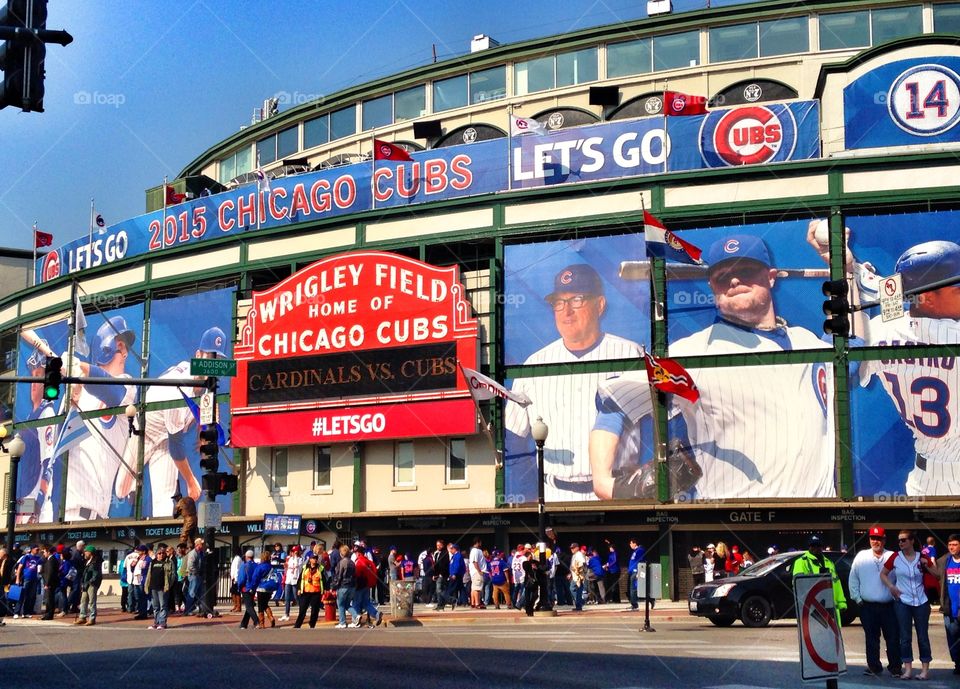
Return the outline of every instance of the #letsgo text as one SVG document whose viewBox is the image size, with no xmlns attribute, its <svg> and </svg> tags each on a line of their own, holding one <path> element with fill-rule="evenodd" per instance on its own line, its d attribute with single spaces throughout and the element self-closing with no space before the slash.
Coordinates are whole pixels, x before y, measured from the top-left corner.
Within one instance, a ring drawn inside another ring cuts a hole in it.
<svg viewBox="0 0 960 689">
<path fill-rule="evenodd" d="M 322 437 L 377 433 L 384 433 L 386 425 L 386 416 L 381 413 L 344 415 L 315 418 L 312 424 L 312 433 L 314 437 Z"/>
</svg>

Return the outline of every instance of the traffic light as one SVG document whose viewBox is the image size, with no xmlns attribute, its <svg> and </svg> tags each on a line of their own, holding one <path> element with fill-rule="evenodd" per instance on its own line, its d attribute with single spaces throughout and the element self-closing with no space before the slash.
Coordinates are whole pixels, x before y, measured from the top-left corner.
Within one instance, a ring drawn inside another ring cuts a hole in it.
<svg viewBox="0 0 960 689">
<path fill-rule="evenodd" d="M 825 334 L 849 337 L 850 323 L 849 319 L 850 307 L 848 296 L 849 287 L 847 281 L 842 279 L 823 282 L 822 293 L 828 297 L 823 304 L 823 312 L 828 318 L 824 321 L 823 328 Z"/>
<path fill-rule="evenodd" d="M 238 491 L 238 477 L 234 474 L 222 472 L 217 472 L 202 475 L 202 487 L 212 499 L 219 495 L 224 495 Z"/>
<path fill-rule="evenodd" d="M 45 366 L 43 396 L 45 400 L 52 401 L 57 400 L 60 395 L 60 387 L 62 380 L 62 373 L 61 371 L 63 363 L 61 358 L 57 357 L 47 359 Z"/>
<path fill-rule="evenodd" d="M 9 0 L 0 12 L 0 27 L 4 27 L 4 38 L 8 38 L 0 48 L 0 68 L 3 72 L 3 81 L 0 87 L 0 108 L 10 105 L 26 111 L 43 112 L 44 82 L 44 66 L 46 47 L 40 34 L 46 34 L 47 0 Z"/>
<path fill-rule="evenodd" d="M 204 427 L 200 432 L 200 466 L 206 472 L 216 472 L 219 466 L 218 430 L 215 425 L 211 424 Z"/>
</svg>

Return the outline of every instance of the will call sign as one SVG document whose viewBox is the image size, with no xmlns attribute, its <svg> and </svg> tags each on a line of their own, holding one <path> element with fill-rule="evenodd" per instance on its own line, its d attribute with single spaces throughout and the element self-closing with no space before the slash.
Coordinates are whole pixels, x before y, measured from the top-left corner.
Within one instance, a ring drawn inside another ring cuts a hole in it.
<svg viewBox="0 0 960 689">
<path fill-rule="evenodd" d="M 427 436 L 438 433 L 435 405 L 442 401 L 444 418 L 443 434 L 475 432 L 476 412 L 457 362 L 472 368 L 477 362 L 477 325 L 455 267 L 441 268 L 388 252 L 356 251 L 322 259 L 266 291 L 254 293 L 235 351 L 239 383 L 232 397 L 235 445 L 316 443 L 319 427 L 325 440 L 355 441 L 370 438 Z M 361 408 L 377 423 L 332 423 Z"/>
</svg>

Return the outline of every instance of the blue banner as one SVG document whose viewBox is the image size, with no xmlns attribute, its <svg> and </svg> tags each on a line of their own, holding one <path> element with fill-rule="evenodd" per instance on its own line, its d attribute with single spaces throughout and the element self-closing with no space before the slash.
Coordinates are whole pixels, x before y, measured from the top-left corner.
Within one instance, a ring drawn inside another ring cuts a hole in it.
<svg viewBox="0 0 960 689">
<path fill-rule="evenodd" d="M 253 230 L 285 226 L 362 212 L 375 208 L 390 208 L 516 189 L 725 166 L 758 165 L 819 156 L 819 105 L 814 100 L 777 105 L 755 105 L 715 110 L 704 116 L 641 119 L 571 128 L 543 135 L 528 134 L 508 140 L 499 139 L 413 153 L 413 161 L 371 161 L 242 186 L 216 195 L 198 198 L 110 226 L 90 239 L 80 238 L 46 254 L 36 265 L 38 283 L 135 256 Z"/>
<path fill-rule="evenodd" d="M 958 57 L 926 57 L 895 61 L 877 68 L 865 74 L 844 89 L 845 148 L 850 149 L 930 144 L 960 141 L 960 61 Z"/>
</svg>

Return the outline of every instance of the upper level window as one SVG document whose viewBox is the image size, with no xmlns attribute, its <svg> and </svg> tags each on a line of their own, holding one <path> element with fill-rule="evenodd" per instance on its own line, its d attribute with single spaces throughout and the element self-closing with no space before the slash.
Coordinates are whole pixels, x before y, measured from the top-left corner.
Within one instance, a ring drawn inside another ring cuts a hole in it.
<svg viewBox="0 0 960 689">
<path fill-rule="evenodd" d="M 653 37 L 653 58 L 655 71 L 683 68 L 700 64 L 699 37 L 699 32 L 695 30 L 687 32 Z"/>
<path fill-rule="evenodd" d="M 364 131 L 390 125 L 393 121 L 393 95 L 390 94 L 374 99 L 363 101 L 362 108 L 362 127 Z"/>
<path fill-rule="evenodd" d="M 735 25 L 716 27 L 709 29 L 709 48 L 710 62 L 714 63 L 758 57 L 757 23 Z"/>
<path fill-rule="evenodd" d="M 415 485 L 415 476 L 414 443 L 411 441 L 396 442 L 395 448 L 394 465 L 394 486 Z"/>
<path fill-rule="evenodd" d="M 469 75 L 470 103 L 474 104 L 504 98 L 506 94 L 506 66 L 498 66 L 488 69 L 474 72 Z"/>
<path fill-rule="evenodd" d="M 426 114 L 425 89 L 424 84 L 394 93 L 394 119 L 398 121 L 408 119 L 413 119 Z"/>
<path fill-rule="evenodd" d="M 518 62 L 514 64 L 515 76 L 515 90 L 518 95 L 597 80 L 597 48 L 584 49 Z"/>
<path fill-rule="evenodd" d="M 356 106 L 352 105 L 347 107 L 333 112 L 330 116 L 330 139 L 333 140 L 350 136 L 356 133 Z"/>
<path fill-rule="evenodd" d="M 265 165 L 276 161 L 276 135 L 273 135 L 257 142 L 257 160 L 259 165 Z"/>
<path fill-rule="evenodd" d="M 298 126 L 293 126 L 281 131 L 277 135 L 277 149 L 276 154 L 278 160 L 295 154 L 299 149 L 299 137 Z"/>
<path fill-rule="evenodd" d="M 649 37 L 636 40 L 617 43 L 607 45 L 607 77 L 609 78 L 639 74 L 645 74 L 652 71 L 652 41 Z"/>
<path fill-rule="evenodd" d="M 304 149 L 309 149 L 326 143 L 330 141 L 329 122 L 329 116 L 325 114 L 319 117 L 309 120 L 304 123 Z"/>
<path fill-rule="evenodd" d="M 468 105 L 467 80 L 467 74 L 453 77 L 433 82 L 433 111 L 438 112 Z"/>
<path fill-rule="evenodd" d="M 809 51 L 809 25 L 807 16 L 796 17 L 759 22 L 759 39 L 760 57 L 807 52 Z"/>
<path fill-rule="evenodd" d="M 960 3 L 952 3 L 950 4 L 935 4 L 933 7 L 934 31 L 938 33 L 960 33 Z"/>
<path fill-rule="evenodd" d="M 870 45 L 870 35 L 869 12 L 864 11 L 860 12 L 849 12 L 823 15 L 819 17 L 820 50 L 826 50 L 863 47 Z"/>
<path fill-rule="evenodd" d="M 221 160 L 219 168 L 219 182 L 225 184 L 239 175 L 248 172 L 252 169 L 251 163 L 252 157 L 250 146 L 246 146 L 233 154 Z"/>
<path fill-rule="evenodd" d="M 921 6 L 917 6 L 877 9 L 871 11 L 871 26 L 872 30 L 871 45 L 877 45 L 906 36 L 923 34 Z"/>
</svg>

